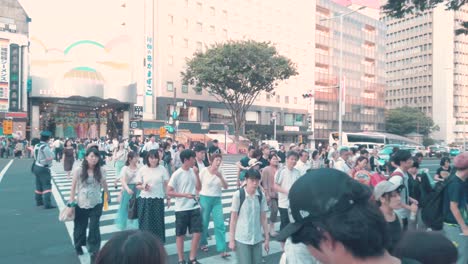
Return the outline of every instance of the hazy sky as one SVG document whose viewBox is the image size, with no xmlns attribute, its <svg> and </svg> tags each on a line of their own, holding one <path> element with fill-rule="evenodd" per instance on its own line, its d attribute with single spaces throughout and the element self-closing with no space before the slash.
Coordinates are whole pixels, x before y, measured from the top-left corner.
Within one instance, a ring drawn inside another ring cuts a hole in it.
<svg viewBox="0 0 468 264">
<path fill-rule="evenodd" d="M 32 20 L 30 24 L 30 37 L 41 39 L 48 48 L 63 48 L 72 43 L 79 40 L 88 39 L 100 42 L 105 42 L 115 37 L 126 33 L 127 27 L 121 26 L 121 23 L 128 20 L 128 8 L 122 8 L 121 6 L 124 0 L 81 0 L 77 1 L 67 0 L 19 0 Z"/>
</svg>

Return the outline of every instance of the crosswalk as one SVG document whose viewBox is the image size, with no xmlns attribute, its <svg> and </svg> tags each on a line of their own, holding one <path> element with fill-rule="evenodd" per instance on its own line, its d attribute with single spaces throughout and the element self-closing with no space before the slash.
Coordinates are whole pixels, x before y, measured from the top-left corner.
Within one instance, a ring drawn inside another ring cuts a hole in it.
<svg viewBox="0 0 468 264">
<path fill-rule="evenodd" d="M 108 210 L 104 211 L 100 219 L 100 226 L 102 241 L 102 246 L 111 238 L 113 234 L 120 231 L 114 223 L 119 205 L 117 202 L 117 197 L 120 190 L 120 182 L 118 190 L 113 188 L 116 176 L 115 170 L 111 163 L 105 166 L 111 199 Z M 59 208 L 61 211 L 70 197 L 71 181 L 63 170 L 63 165 L 55 161 L 51 169 L 53 178 L 53 194 Z M 234 163 L 223 163 L 222 170 L 229 186 L 228 190 L 223 190 L 222 199 L 224 217 L 226 220 L 226 242 L 229 243 L 229 224 L 228 219 L 230 215 L 230 211 L 232 196 L 236 189 L 236 176 L 237 170 Z M 169 263 L 177 263 L 177 253 L 175 231 L 175 216 L 172 203 L 170 208 L 165 210 L 166 239 L 165 248 L 169 257 Z M 212 239 L 208 241 L 209 252 L 198 251 L 198 260 L 202 263 L 236 263 L 235 253 L 231 252 L 231 257 L 227 259 L 222 259 L 216 251 L 215 241 L 213 233 L 213 223 L 211 220 L 209 228 L 209 234 L 211 234 Z M 263 252 L 265 259 L 265 263 L 275 263 L 267 259 L 277 259 L 281 253 L 281 247 L 279 243 L 271 240 L 269 253 Z M 66 222 L 65 224 L 72 243 L 73 243 L 73 222 Z M 191 241 L 189 236 L 184 243 L 184 249 L 187 260 L 190 249 Z M 82 264 L 89 264 L 89 255 L 85 254 L 79 257 Z M 79 162 L 76 162 L 74 167 L 79 166 Z M 82 249 L 86 252 L 86 248 Z"/>
</svg>

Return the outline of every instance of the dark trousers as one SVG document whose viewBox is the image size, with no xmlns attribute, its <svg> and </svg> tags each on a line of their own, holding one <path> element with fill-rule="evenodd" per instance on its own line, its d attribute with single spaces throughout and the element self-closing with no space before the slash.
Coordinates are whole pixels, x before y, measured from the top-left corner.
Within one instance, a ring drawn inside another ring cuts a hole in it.
<svg viewBox="0 0 468 264">
<path fill-rule="evenodd" d="M 280 230 L 281 230 L 285 227 L 290 223 L 288 212 L 288 209 L 286 208 L 278 208 L 280 213 Z"/>
<path fill-rule="evenodd" d="M 75 248 L 79 248 L 83 246 L 88 245 L 88 252 L 92 253 L 96 253 L 99 251 L 101 244 L 101 239 L 99 223 L 102 214 L 103 204 L 101 203 L 92 208 L 88 209 L 83 209 L 77 206 L 75 209 L 74 230 L 73 235 Z M 88 227 L 88 221 L 89 223 L 89 233 L 86 242 L 86 231 Z"/>
<path fill-rule="evenodd" d="M 33 168 L 33 173 L 35 174 L 36 182 L 35 198 L 37 206 L 43 205 L 47 207 L 51 206 L 51 174 L 49 168 L 42 167 L 35 165 Z"/>
<path fill-rule="evenodd" d="M 60 161 L 62 159 L 63 153 L 63 149 L 61 148 L 57 149 L 55 149 L 55 159 L 56 161 Z"/>
</svg>

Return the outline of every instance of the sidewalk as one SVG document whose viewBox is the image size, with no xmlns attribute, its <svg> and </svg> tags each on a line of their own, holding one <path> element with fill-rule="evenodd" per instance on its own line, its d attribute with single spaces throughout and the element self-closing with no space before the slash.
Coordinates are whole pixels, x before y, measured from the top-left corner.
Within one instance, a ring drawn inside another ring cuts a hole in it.
<svg viewBox="0 0 468 264">
<path fill-rule="evenodd" d="M 8 263 L 23 264 L 36 263 L 61 264 L 65 263 L 70 264 L 80 263 L 70 242 L 70 238 L 64 224 L 58 221 L 59 209 L 45 210 L 41 207 L 36 207 L 34 198 L 35 178 L 30 171 L 32 159 L 14 160 L 0 183 L 0 217 L 2 225 L 0 231 L 0 258 L 2 263 Z M 0 171 L 8 164 L 9 160 L 3 158 L 0 162 Z"/>
</svg>

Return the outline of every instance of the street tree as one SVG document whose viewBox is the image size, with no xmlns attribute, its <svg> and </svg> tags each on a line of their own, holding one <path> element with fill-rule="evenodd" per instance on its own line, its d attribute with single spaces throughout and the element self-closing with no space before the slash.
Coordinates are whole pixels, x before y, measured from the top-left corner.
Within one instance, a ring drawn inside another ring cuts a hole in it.
<svg viewBox="0 0 468 264">
<path fill-rule="evenodd" d="M 431 132 L 438 131 L 439 127 L 434 124 L 433 120 L 417 108 L 414 108 L 405 106 L 400 108 L 392 109 L 387 112 L 385 125 L 387 132 L 399 135 L 405 135 L 414 132 L 424 135 L 427 138 Z"/>
<path fill-rule="evenodd" d="M 416 14 L 420 14 L 425 11 L 433 9 L 439 5 L 445 5 L 447 10 L 458 10 L 464 5 L 468 3 L 467 0 L 387 0 L 387 3 L 382 7 L 384 13 L 392 17 L 401 18 L 407 15 Z M 461 22 L 459 29 L 455 30 L 455 34 L 468 34 L 468 21 L 464 21 L 466 22 Z"/>
<path fill-rule="evenodd" d="M 258 42 L 249 40 L 247 41 L 232 41 L 220 44 L 215 44 L 204 52 L 199 52 L 195 53 L 193 58 L 187 61 L 187 66 L 185 71 L 181 73 L 184 83 L 192 85 L 195 90 L 204 89 L 217 100 L 223 104 L 230 113 L 235 131 L 235 142 L 238 142 L 241 131 L 245 124 L 245 115 L 260 93 L 267 93 L 274 94 L 274 90 L 281 81 L 297 74 L 295 65 L 287 58 L 279 54 L 274 46 L 267 42 Z"/>
</svg>

